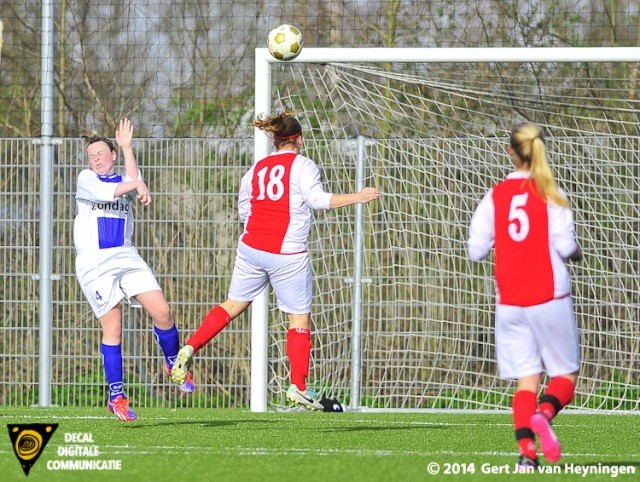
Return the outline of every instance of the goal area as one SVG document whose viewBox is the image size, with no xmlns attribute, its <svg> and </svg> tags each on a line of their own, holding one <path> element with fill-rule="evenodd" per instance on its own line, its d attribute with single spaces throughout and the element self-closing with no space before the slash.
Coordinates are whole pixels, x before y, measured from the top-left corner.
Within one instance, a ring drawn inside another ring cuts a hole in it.
<svg viewBox="0 0 640 482">
<path fill-rule="evenodd" d="M 572 291 L 581 344 L 581 371 L 572 410 L 633 411 L 640 409 L 640 151 L 640 48 L 306 49 L 292 62 L 277 62 L 262 48 L 256 50 L 256 114 L 294 110 L 304 129 L 303 154 L 318 162 L 326 190 L 337 193 L 353 192 L 368 184 L 383 191 L 381 199 L 368 205 L 318 212 L 311 232 L 310 247 L 314 276 L 312 319 L 312 359 L 308 384 L 321 395 L 339 398 L 352 409 L 428 409 L 497 410 L 510 408 L 513 382 L 497 377 L 494 338 L 495 303 L 492 258 L 476 264 L 466 257 L 466 237 L 471 214 L 486 191 L 512 170 L 507 151 L 509 131 L 518 123 L 530 120 L 544 127 L 551 166 L 560 186 L 568 193 L 585 259 L 581 264 L 571 264 Z M 286 316 L 279 312 L 269 290 L 252 307 L 251 410 L 258 411 L 284 406 L 289 373 L 285 347 Z M 266 135 L 256 130 L 254 158 L 259 159 L 271 152 Z"/>
</svg>

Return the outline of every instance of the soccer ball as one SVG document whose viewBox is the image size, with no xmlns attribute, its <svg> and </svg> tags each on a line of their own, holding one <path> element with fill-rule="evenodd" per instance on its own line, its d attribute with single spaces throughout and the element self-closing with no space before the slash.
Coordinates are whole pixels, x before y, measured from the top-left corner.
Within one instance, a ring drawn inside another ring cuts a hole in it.
<svg viewBox="0 0 640 482">
<path fill-rule="evenodd" d="M 323 406 L 323 412 L 345 412 L 343 405 L 336 399 L 326 398 L 322 398 L 319 403 Z"/>
<path fill-rule="evenodd" d="M 292 25 L 285 24 L 277 27 L 270 31 L 267 38 L 267 46 L 269 51 L 273 57 L 279 60 L 286 61 L 292 60 L 298 56 L 302 50 L 303 44 L 303 38 L 300 30 Z"/>
</svg>

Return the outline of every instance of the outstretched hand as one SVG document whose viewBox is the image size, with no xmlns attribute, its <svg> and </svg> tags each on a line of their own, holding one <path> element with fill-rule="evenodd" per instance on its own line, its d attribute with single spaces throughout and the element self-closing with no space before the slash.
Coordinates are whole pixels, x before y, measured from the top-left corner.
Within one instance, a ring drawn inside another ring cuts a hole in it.
<svg viewBox="0 0 640 482">
<path fill-rule="evenodd" d="M 330 199 L 329 209 L 333 209 L 360 203 L 367 203 L 380 197 L 381 193 L 378 189 L 371 187 L 366 187 L 357 193 L 343 194 L 333 194 Z"/>
<path fill-rule="evenodd" d="M 121 148 L 126 148 L 131 147 L 132 140 L 133 136 L 133 126 L 130 121 L 126 116 L 125 118 L 121 119 L 118 127 L 115 134 L 115 139 L 118 144 Z"/>
<path fill-rule="evenodd" d="M 359 202 L 363 203 L 367 203 L 380 197 L 381 193 L 377 188 L 370 187 L 366 187 L 359 192 L 360 198 Z"/>
</svg>

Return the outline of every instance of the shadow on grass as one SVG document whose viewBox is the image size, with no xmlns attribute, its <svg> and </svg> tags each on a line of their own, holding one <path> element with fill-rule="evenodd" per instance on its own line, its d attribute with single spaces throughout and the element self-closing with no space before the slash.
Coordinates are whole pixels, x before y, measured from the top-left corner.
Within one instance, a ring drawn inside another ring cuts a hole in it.
<svg viewBox="0 0 640 482">
<path fill-rule="evenodd" d="M 195 426 L 207 428 L 212 428 L 248 424 L 269 424 L 280 423 L 276 420 L 254 419 L 242 419 L 238 420 L 226 421 L 196 420 L 188 420 L 164 421 L 160 422 L 154 421 L 145 422 L 144 420 L 139 420 L 122 425 L 126 428 L 134 429 L 145 428 L 150 428 L 164 426 Z"/>
<path fill-rule="evenodd" d="M 140 420 L 124 424 L 123 427 L 127 429 L 138 429 L 159 427 L 166 426 L 190 426 L 202 428 L 213 428 L 237 426 L 248 426 L 250 430 L 259 430 L 261 425 L 268 425 L 269 431 L 276 425 L 282 424 L 281 420 L 254 419 L 227 420 L 187 420 L 165 421 L 148 421 Z M 338 426 L 328 426 L 314 429 L 315 432 L 322 433 L 347 433 L 366 432 L 407 431 L 424 430 L 424 427 L 390 424 L 392 425 L 383 425 L 367 426 L 360 425 Z M 434 424 L 429 426 L 429 430 L 447 429 L 451 429 L 451 426 Z"/>
<path fill-rule="evenodd" d="M 380 425 L 372 426 L 366 426 L 358 425 L 360 426 L 338 427 L 329 427 L 315 430 L 318 432 L 368 432 L 389 431 L 412 430 L 425 430 L 425 426 L 408 426 L 392 425 L 378 426 Z M 428 430 L 437 429 L 450 429 L 453 427 L 446 425 L 439 425 L 429 425 Z"/>
</svg>

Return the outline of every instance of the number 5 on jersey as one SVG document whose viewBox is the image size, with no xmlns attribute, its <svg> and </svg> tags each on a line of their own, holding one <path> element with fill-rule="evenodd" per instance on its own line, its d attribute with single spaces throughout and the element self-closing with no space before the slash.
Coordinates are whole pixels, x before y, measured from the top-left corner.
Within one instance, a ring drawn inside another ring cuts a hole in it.
<svg viewBox="0 0 640 482">
<path fill-rule="evenodd" d="M 528 193 L 523 193 L 512 196 L 509 212 L 509 218 L 508 233 L 512 240 L 516 242 L 521 242 L 525 240 L 529 232 L 530 224 L 528 216 L 524 208 L 526 206 L 528 198 Z"/>
</svg>

